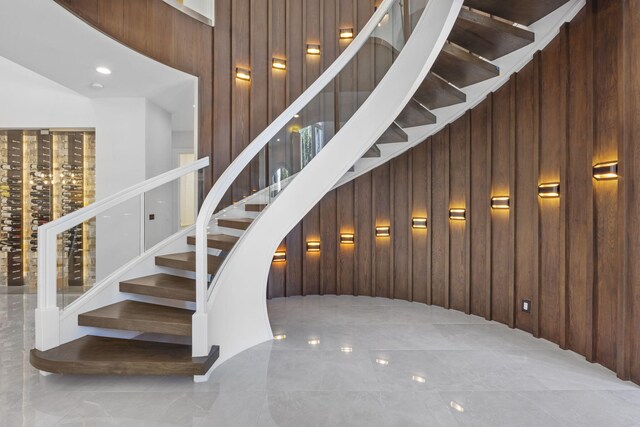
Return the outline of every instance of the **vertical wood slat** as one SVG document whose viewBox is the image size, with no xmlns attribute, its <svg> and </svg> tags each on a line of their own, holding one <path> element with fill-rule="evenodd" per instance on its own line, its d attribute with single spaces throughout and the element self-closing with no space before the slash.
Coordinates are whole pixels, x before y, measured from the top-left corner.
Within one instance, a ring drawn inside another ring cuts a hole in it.
<svg viewBox="0 0 640 427">
<path fill-rule="evenodd" d="M 342 233 L 355 233 L 354 218 L 354 200 L 355 196 L 354 191 L 355 185 L 353 181 L 342 186 L 337 189 L 337 233 L 333 237 L 334 242 L 338 241 L 338 235 Z M 337 243 L 337 266 L 338 270 L 337 277 L 337 293 L 343 295 L 349 295 L 356 294 L 354 275 L 354 254 L 355 250 L 354 245 L 341 245 Z"/>
<path fill-rule="evenodd" d="M 412 269 L 411 276 L 412 300 L 424 303 L 430 303 L 431 259 L 430 252 L 431 216 L 430 211 L 431 177 L 430 144 L 428 140 L 426 143 L 418 145 L 411 150 L 412 167 L 411 198 L 412 204 L 411 217 L 427 218 L 427 229 L 411 229 L 411 262 Z"/>
<path fill-rule="evenodd" d="M 431 299 L 432 304 L 449 308 L 449 302 L 449 182 L 449 129 L 446 128 L 431 138 L 432 144 L 431 172 L 432 186 L 432 227 L 431 274 L 432 294 Z"/>
<path fill-rule="evenodd" d="M 392 160 L 392 182 L 393 202 L 391 206 L 393 213 L 393 220 L 391 225 L 393 261 L 391 265 L 393 280 L 393 298 L 407 300 L 411 300 L 410 265 L 408 261 L 410 257 L 411 215 L 411 189 L 410 184 L 411 180 L 410 157 L 408 152 Z"/>
<path fill-rule="evenodd" d="M 388 163 L 373 170 L 372 175 L 373 207 L 373 229 L 378 226 L 391 226 L 392 207 L 391 194 L 391 164 Z M 377 297 L 383 297 L 390 298 L 393 296 L 392 277 L 392 254 L 391 237 L 376 237 L 374 231 L 373 236 L 374 241 L 373 252 L 374 250 L 373 265 L 374 295 Z M 392 227 L 391 234 L 393 236 L 394 231 Z"/>
<path fill-rule="evenodd" d="M 322 255 L 320 259 L 320 295 L 337 294 L 337 241 L 336 236 L 338 231 L 337 220 L 337 195 L 336 191 L 330 191 L 320 202 L 320 230 L 322 245 Z"/>
<path fill-rule="evenodd" d="M 354 207 L 355 211 L 355 222 L 354 226 L 355 236 L 355 257 L 357 261 L 356 268 L 356 287 L 358 295 L 370 296 L 374 296 L 373 283 L 374 250 L 373 249 L 375 243 L 373 235 L 374 224 L 373 209 L 373 195 L 372 174 L 368 173 L 355 180 L 355 192 L 356 198 Z"/>
</svg>

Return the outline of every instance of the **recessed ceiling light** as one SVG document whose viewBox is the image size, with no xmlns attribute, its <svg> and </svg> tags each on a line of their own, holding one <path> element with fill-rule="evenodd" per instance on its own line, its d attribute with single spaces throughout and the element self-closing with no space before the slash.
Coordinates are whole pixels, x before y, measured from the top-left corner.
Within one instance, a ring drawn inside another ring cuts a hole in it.
<svg viewBox="0 0 640 427">
<path fill-rule="evenodd" d="M 310 339 L 309 341 L 308 339 L 308 344 L 313 346 L 318 345 L 320 344 L 320 340 L 318 339 Z"/>
<path fill-rule="evenodd" d="M 463 406 L 457 402 L 455 401 L 451 401 L 450 403 L 450 407 L 457 411 L 462 413 L 465 410 Z"/>
<path fill-rule="evenodd" d="M 384 359 L 377 358 L 376 360 L 375 360 L 377 364 L 384 366 L 385 366 L 389 365 L 389 361 Z"/>
<path fill-rule="evenodd" d="M 91 84 L 91 87 L 95 89 L 103 89 L 104 87 L 105 86 L 100 83 L 96 82 L 95 82 Z"/>
<path fill-rule="evenodd" d="M 426 383 L 426 379 L 425 378 L 421 376 L 413 375 L 412 378 L 413 381 L 420 383 Z"/>
<path fill-rule="evenodd" d="M 349 353 L 353 352 L 353 348 L 351 347 L 341 347 L 341 352 L 345 353 Z"/>
<path fill-rule="evenodd" d="M 279 340 L 284 340 L 286 339 L 286 335 L 284 334 L 278 334 L 274 336 L 274 340 L 281 341 Z"/>
<path fill-rule="evenodd" d="M 101 74 L 105 75 L 109 75 L 111 74 L 111 70 L 109 68 L 102 66 L 100 66 L 96 68 L 96 71 Z"/>
</svg>

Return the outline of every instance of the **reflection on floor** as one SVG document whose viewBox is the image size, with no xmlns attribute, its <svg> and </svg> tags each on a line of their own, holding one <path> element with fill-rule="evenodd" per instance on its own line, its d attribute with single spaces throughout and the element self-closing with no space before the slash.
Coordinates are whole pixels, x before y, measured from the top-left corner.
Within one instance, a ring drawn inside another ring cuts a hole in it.
<svg viewBox="0 0 640 427">
<path fill-rule="evenodd" d="M 287 335 L 285 339 L 260 345 L 223 364 L 205 384 L 195 384 L 188 378 L 142 378 L 41 376 L 28 365 L 28 350 L 33 344 L 34 295 L 0 294 L 0 425 L 143 425 L 290 426 L 445 426 L 454 425 L 507 426 L 640 426 L 640 387 L 618 380 L 614 374 L 550 343 L 483 319 L 416 303 L 361 297 L 299 297 L 269 301 L 269 310 L 275 334 Z"/>
</svg>

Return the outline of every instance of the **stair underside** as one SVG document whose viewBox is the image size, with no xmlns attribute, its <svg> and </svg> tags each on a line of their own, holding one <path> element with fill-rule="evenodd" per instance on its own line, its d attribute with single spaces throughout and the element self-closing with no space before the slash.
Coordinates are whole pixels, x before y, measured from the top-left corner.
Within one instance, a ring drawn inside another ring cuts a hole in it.
<svg viewBox="0 0 640 427">
<path fill-rule="evenodd" d="M 408 142 L 408 137 L 406 133 L 396 123 L 392 123 L 385 131 L 378 140 L 376 144 L 401 143 Z"/>
<path fill-rule="evenodd" d="M 451 106 L 466 101 L 466 94 L 453 86 L 433 73 L 429 73 L 414 95 L 414 99 L 431 110 Z"/>
<path fill-rule="evenodd" d="M 488 60 L 494 60 L 513 52 L 528 45 L 534 41 L 535 37 L 534 33 L 475 12 L 462 9 L 452 31 L 449 36 L 448 40 Z"/>
<path fill-rule="evenodd" d="M 186 301 L 195 301 L 196 296 L 195 281 L 196 280 L 162 273 L 144 277 L 122 281 L 119 286 L 120 292 L 171 299 Z"/>
<path fill-rule="evenodd" d="M 434 73 L 442 77 L 442 78 L 460 88 L 468 86 L 499 76 L 500 73 L 498 67 L 471 54 L 463 49 L 447 43 L 443 47 L 432 69 Z"/>
<path fill-rule="evenodd" d="M 209 248 L 218 249 L 225 251 L 230 251 L 237 242 L 239 238 L 235 236 L 233 236 L 222 234 L 209 234 L 207 237 L 207 245 Z M 188 236 L 187 241 L 188 245 L 196 245 L 196 240 L 195 236 Z"/>
<path fill-rule="evenodd" d="M 514 22 L 528 26 L 549 14 L 569 1 L 570 0 L 536 0 L 528 1 L 506 0 L 465 0 L 464 5 Z"/>
<path fill-rule="evenodd" d="M 396 119 L 396 122 L 400 127 L 405 128 L 435 124 L 437 120 L 435 115 L 415 100 L 412 98 L 404 109 Z"/>
<path fill-rule="evenodd" d="M 381 153 L 379 148 L 375 145 L 369 148 L 369 149 L 363 156 L 363 158 L 377 158 L 381 157 Z"/>
<path fill-rule="evenodd" d="M 193 311 L 173 307 L 126 300 L 78 315 L 78 325 L 84 326 L 154 333 L 179 335 L 184 336 L 192 336 L 192 321 Z"/>
<path fill-rule="evenodd" d="M 31 350 L 30 359 L 32 366 L 43 371 L 60 374 L 103 375 L 204 375 L 218 358 L 219 354 L 219 348 L 214 346 L 207 357 L 192 357 L 192 348 L 188 345 L 92 336 L 86 336 L 47 351 Z"/>
<path fill-rule="evenodd" d="M 155 265 L 195 272 L 196 267 L 195 252 L 186 252 L 184 253 L 179 253 L 156 256 L 155 261 Z M 208 274 L 215 274 L 219 268 L 223 261 L 224 258 L 208 254 Z"/>
</svg>

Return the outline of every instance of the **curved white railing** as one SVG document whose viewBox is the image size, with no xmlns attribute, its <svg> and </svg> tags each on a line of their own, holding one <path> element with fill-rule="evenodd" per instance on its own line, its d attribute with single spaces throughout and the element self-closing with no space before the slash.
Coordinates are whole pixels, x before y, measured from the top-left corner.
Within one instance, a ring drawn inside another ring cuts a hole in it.
<svg viewBox="0 0 640 427">
<path fill-rule="evenodd" d="M 135 185 L 48 223 L 38 227 L 38 277 L 36 323 L 36 348 L 43 351 L 59 346 L 59 334 L 60 309 L 57 304 L 58 291 L 57 286 L 57 243 L 58 235 L 91 219 L 123 203 L 135 198 L 140 198 L 140 206 L 144 201 L 144 195 L 148 192 L 189 174 L 199 171 L 209 165 L 209 158 L 203 158 L 193 163 L 177 168 Z M 144 234 L 141 232 L 140 253 L 144 252 Z M 142 221 L 144 217 L 144 210 L 140 211 Z"/>
<path fill-rule="evenodd" d="M 233 182 L 249 163 L 296 114 L 321 92 L 355 56 L 397 0 L 386 0 L 358 36 L 332 66 L 299 98 L 243 151 L 216 183 L 203 204 L 196 225 L 196 312 L 193 323 L 193 355 L 200 356 L 207 354 L 211 343 L 220 344 L 220 363 L 240 351 L 272 336 L 266 312 L 266 278 L 275 246 L 297 221 L 332 187 L 354 162 L 368 150 L 405 106 L 434 63 L 456 20 L 464 0 L 441 0 L 429 2 L 412 35 L 386 74 L 368 98 L 326 146 L 296 176 L 279 196 L 254 222 L 236 244 L 220 268 L 207 294 L 207 262 L 206 231 L 214 211 Z"/>
</svg>

